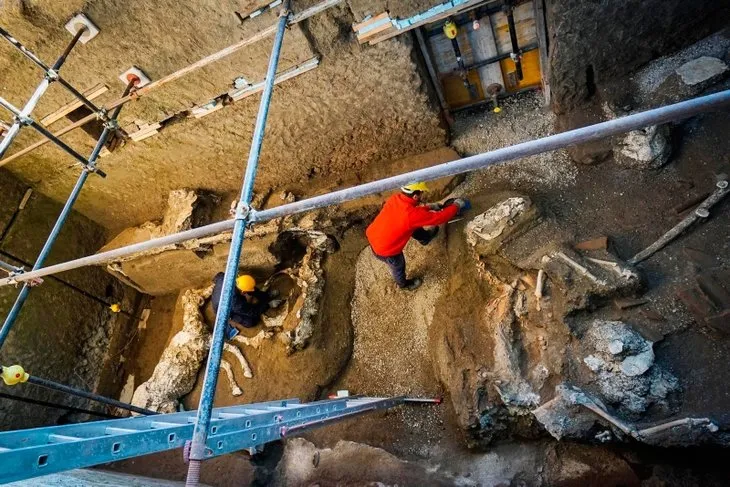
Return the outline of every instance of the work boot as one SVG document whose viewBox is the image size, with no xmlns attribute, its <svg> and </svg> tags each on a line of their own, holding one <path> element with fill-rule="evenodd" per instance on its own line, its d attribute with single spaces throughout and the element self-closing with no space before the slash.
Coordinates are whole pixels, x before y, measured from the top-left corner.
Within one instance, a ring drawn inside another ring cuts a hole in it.
<svg viewBox="0 0 730 487">
<path fill-rule="evenodd" d="M 406 281 L 406 285 L 401 288 L 406 290 L 411 291 L 415 290 L 420 287 L 422 283 L 422 279 L 418 278 L 412 278 L 414 279 L 409 279 Z"/>
</svg>

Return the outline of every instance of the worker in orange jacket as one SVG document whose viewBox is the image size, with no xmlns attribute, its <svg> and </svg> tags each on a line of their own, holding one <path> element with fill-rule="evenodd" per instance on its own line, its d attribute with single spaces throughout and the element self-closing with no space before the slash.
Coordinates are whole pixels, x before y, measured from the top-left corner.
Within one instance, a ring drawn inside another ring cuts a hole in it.
<svg viewBox="0 0 730 487">
<path fill-rule="evenodd" d="M 426 205 L 421 204 L 422 194 L 428 190 L 426 183 L 420 182 L 401 187 L 401 192 L 389 197 L 380 212 L 366 230 L 366 235 L 375 257 L 387 264 L 398 287 L 409 290 L 414 290 L 422 284 L 422 279 L 418 278 L 406 279 L 406 265 L 403 250 L 411 237 L 426 246 L 438 233 L 438 226 L 447 222 L 458 214 L 469 203 L 461 199 L 456 199 L 443 206 L 439 204 Z"/>
</svg>

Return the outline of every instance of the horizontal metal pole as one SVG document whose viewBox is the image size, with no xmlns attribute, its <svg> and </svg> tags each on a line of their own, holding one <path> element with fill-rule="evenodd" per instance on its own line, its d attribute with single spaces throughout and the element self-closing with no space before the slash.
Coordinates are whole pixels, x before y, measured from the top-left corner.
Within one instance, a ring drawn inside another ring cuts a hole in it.
<svg viewBox="0 0 730 487">
<path fill-rule="evenodd" d="M 14 273 L 21 272 L 24 270 L 20 267 L 17 267 L 5 262 L 1 260 L 0 261 L 0 269 L 1 269 L 9 273 Z"/>
<path fill-rule="evenodd" d="M 253 222 L 261 222 L 337 204 L 370 195 L 394 189 L 414 181 L 427 181 L 469 172 L 499 163 L 522 158 L 620 134 L 649 126 L 682 119 L 730 105 L 730 89 L 721 92 L 595 124 L 489 152 L 379 180 L 254 213 Z M 105 264 L 140 252 L 181 243 L 188 240 L 210 236 L 232 230 L 235 220 L 226 220 L 190 230 L 127 246 L 22 274 L 13 278 L 0 279 L 0 286 L 54 274 L 86 266 Z"/>
<path fill-rule="evenodd" d="M 252 44 L 272 35 L 276 32 L 277 25 L 276 23 L 251 36 L 206 57 L 194 63 L 149 84 L 141 88 L 132 94 L 123 96 L 103 107 L 108 111 L 147 94 L 153 90 L 162 86 L 234 53 L 246 46 Z M 341 3 L 343 0 L 326 0 L 289 17 L 288 26 L 292 26 Z M 0 167 L 26 154 L 47 143 L 47 140 L 41 140 L 0 161 Z M 97 119 L 97 114 L 90 114 L 71 125 L 53 134 L 56 136 L 60 136 L 85 125 Z"/>
<path fill-rule="evenodd" d="M 121 417 L 101 412 L 68 406 L 56 403 L 28 398 L 11 394 L 8 394 L 0 392 L 0 398 L 4 399 L 13 400 L 24 403 L 42 406 L 50 408 L 64 410 L 66 411 L 111 419 L 121 419 Z"/>
<path fill-rule="evenodd" d="M 90 165 L 88 160 L 65 143 L 56 137 L 47 129 L 41 124 L 30 117 L 23 114 L 20 109 L 19 109 L 0 96 L 0 105 L 2 106 L 15 115 L 16 119 L 22 124 L 29 125 L 37 131 L 60 147 L 60 148 L 73 157 L 86 168 L 93 172 L 99 172 L 91 165 Z M 100 175 L 104 176 L 106 175 L 100 172 Z"/>
</svg>

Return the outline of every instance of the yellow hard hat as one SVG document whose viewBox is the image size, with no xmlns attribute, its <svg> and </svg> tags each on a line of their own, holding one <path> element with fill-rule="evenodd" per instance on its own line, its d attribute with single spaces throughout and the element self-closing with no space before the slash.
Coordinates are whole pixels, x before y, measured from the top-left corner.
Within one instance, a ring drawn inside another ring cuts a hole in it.
<svg viewBox="0 0 730 487">
<path fill-rule="evenodd" d="M 248 275 L 242 275 L 236 278 L 236 285 L 240 292 L 250 292 L 254 291 L 256 284 L 255 280 L 252 276 Z"/>
<path fill-rule="evenodd" d="M 426 192 L 430 191 L 427 184 L 423 182 L 415 182 L 401 187 L 402 191 L 407 194 L 411 194 L 417 191 Z"/>
<path fill-rule="evenodd" d="M 12 365 L 14 366 L 2 367 L 1 375 L 3 380 L 6 385 L 14 385 L 20 383 L 26 382 L 29 378 L 29 374 L 25 372 L 21 366 L 17 365 Z"/>
<path fill-rule="evenodd" d="M 114 303 L 110 305 L 109 308 L 113 313 L 119 313 L 121 310 L 121 305 L 118 303 Z"/>
<path fill-rule="evenodd" d="M 458 29 L 455 23 L 451 20 L 447 20 L 444 25 L 443 27 L 443 31 L 447 38 L 451 39 L 455 39 L 457 37 L 458 33 Z"/>
</svg>

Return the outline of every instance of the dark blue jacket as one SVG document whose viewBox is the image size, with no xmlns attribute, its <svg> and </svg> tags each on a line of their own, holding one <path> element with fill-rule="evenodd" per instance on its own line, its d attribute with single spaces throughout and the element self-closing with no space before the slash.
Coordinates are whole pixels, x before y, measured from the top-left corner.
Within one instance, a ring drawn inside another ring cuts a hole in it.
<svg viewBox="0 0 730 487">
<path fill-rule="evenodd" d="M 267 293 L 259 290 L 255 290 L 247 295 L 254 297 L 249 303 L 246 297 L 235 287 L 231 305 L 230 320 L 240 324 L 248 328 L 257 326 L 261 316 L 269 307 L 269 297 Z M 224 277 L 224 273 L 220 272 L 213 278 L 214 287 L 211 299 L 211 303 L 215 312 L 217 313 L 222 292 L 222 288 Z"/>
</svg>

